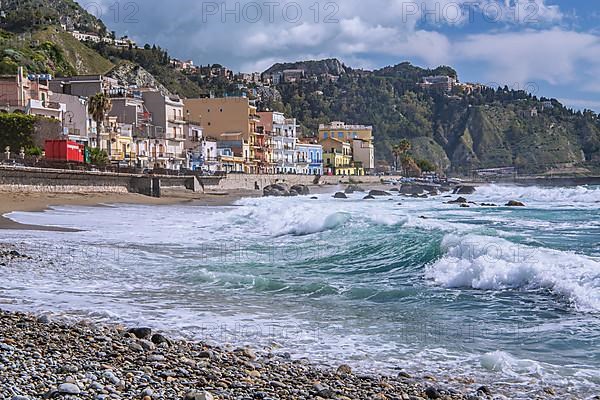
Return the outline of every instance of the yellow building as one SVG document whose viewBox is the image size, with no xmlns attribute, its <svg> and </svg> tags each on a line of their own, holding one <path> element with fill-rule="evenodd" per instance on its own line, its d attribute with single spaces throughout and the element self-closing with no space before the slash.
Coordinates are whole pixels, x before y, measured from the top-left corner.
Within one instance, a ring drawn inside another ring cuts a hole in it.
<svg viewBox="0 0 600 400">
<path fill-rule="evenodd" d="M 352 147 L 349 142 L 336 139 L 327 138 L 321 141 L 320 143 L 323 149 L 323 171 L 325 175 L 364 175 L 364 170 L 360 163 L 355 163 L 352 158 Z"/>
<path fill-rule="evenodd" d="M 362 125 L 348 125 L 340 121 L 335 121 L 328 124 L 321 124 L 319 127 L 319 140 L 332 139 L 349 142 L 352 148 L 353 160 L 355 165 L 361 165 L 363 175 L 365 171 L 372 173 L 375 169 L 373 138 L 373 127 Z"/>
<path fill-rule="evenodd" d="M 319 140 L 323 140 L 332 138 L 335 139 L 350 142 L 355 139 L 359 139 L 371 143 L 373 140 L 373 126 L 357 125 L 347 125 L 343 122 L 339 121 L 335 121 L 328 124 L 321 124 L 319 127 Z"/>
<path fill-rule="evenodd" d="M 101 148 L 107 152 L 109 160 L 114 163 L 121 162 L 126 162 L 131 165 L 136 159 L 137 154 L 133 145 L 132 130 L 132 125 L 119 123 L 117 117 L 109 116 L 106 120 L 106 127 L 104 132 L 102 135 Z"/>
<path fill-rule="evenodd" d="M 208 98 L 188 99 L 184 100 L 186 120 L 201 123 L 205 137 L 213 137 L 220 141 L 241 141 L 249 147 L 249 154 L 242 154 L 242 146 L 234 146 L 234 157 L 243 157 L 246 161 L 245 173 L 258 173 L 264 152 L 259 151 L 265 146 L 262 139 L 264 135 L 257 133 L 257 124 L 260 120 L 256 108 L 248 98 L 242 97 L 229 97 L 225 98 Z"/>
</svg>

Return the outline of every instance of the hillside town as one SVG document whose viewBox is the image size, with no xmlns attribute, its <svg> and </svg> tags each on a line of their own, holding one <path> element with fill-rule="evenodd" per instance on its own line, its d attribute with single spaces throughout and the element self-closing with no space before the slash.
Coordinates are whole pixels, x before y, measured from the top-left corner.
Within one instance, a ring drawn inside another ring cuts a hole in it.
<svg viewBox="0 0 600 400">
<path fill-rule="evenodd" d="M 74 162 L 86 162 L 91 149 L 98 149 L 106 154 L 108 164 L 145 170 L 192 171 L 204 174 L 231 173 L 324 175 L 364 175 L 374 173 L 375 163 L 372 126 L 349 124 L 339 121 L 320 125 L 317 133 L 302 135 L 297 120 L 293 116 L 270 110 L 258 110 L 254 101 L 245 96 L 195 98 L 185 99 L 163 93 L 156 89 L 127 86 L 112 78 L 101 75 L 87 75 L 55 78 L 47 74 L 28 74 L 20 67 L 18 74 L 0 76 L 0 108 L 5 112 L 33 115 L 55 123 L 55 128 L 45 129 L 40 144 L 44 149 L 43 157 L 56 160 Z M 92 114 L 90 104 L 99 95 L 107 100 L 108 105 L 100 118 Z M 74 154 L 56 150 L 56 145 L 78 149 Z"/>
</svg>

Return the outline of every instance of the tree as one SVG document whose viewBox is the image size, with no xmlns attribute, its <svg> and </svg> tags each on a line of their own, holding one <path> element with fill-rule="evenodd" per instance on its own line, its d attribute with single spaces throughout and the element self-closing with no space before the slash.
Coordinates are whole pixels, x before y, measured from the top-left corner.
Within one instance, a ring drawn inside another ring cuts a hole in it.
<svg viewBox="0 0 600 400">
<path fill-rule="evenodd" d="M 411 149 L 411 145 L 409 141 L 406 139 L 402 139 L 398 144 L 393 146 L 392 151 L 392 153 L 395 159 L 395 163 L 396 169 L 402 164 L 398 160 L 403 156 Z"/>
<path fill-rule="evenodd" d="M 105 166 L 108 162 L 108 156 L 106 152 L 106 151 L 95 148 L 96 149 L 91 149 L 90 154 L 90 160 L 93 165 L 100 166 Z"/>
<path fill-rule="evenodd" d="M 103 131 L 103 126 L 105 117 L 107 113 L 111 110 L 112 106 L 110 98 L 104 93 L 97 93 L 89 99 L 88 110 L 92 118 L 97 124 L 96 146 L 99 150 L 100 147 L 101 135 Z"/>
</svg>

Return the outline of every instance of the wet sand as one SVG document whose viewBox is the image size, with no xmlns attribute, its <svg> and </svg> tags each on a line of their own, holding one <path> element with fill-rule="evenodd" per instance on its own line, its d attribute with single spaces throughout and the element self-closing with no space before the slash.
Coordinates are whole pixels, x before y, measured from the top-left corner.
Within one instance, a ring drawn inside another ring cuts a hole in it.
<svg viewBox="0 0 600 400">
<path fill-rule="evenodd" d="M 200 193 L 171 189 L 163 190 L 163 196 L 159 199 L 138 194 L 126 193 L 30 193 L 0 192 L 0 229 L 33 230 L 72 232 L 73 230 L 62 228 L 20 224 L 4 216 L 14 211 L 33 212 L 42 212 L 54 206 L 87 206 L 92 207 L 96 206 L 121 204 L 163 205 L 184 204 L 214 206 L 224 206 L 233 204 L 237 200 L 246 197 L 259 197 L 262 193 L 258 191 L 236 190 L 224 192 L 212 191 Z"/>
</svg>

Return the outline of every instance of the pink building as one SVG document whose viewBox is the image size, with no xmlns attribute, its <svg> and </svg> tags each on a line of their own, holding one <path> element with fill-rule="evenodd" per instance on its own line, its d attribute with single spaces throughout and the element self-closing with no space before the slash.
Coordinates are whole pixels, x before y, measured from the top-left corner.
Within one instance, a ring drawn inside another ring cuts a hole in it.
<svg viewBox="0 0 600 400">
<path fill-rule="evenodd" d="M 31 80 L 24 76 L 23 69 L 19 68 L 17 75 L 4 75 L 0 76 L 0 107 L 12 111 L 19 109 L 23 111 L 27 107 L 31 100 L 42 102 L 44 104 L 49 101 L 49 88 L 47 84 L 36 80 Z"/>
</svg>

